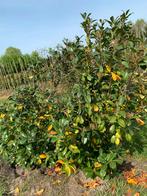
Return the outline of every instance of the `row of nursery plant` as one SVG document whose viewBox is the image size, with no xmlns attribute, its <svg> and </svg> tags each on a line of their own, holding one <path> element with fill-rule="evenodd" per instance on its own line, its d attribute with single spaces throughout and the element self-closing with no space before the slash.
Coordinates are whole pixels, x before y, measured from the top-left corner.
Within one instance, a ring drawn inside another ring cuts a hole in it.
<svg viewBox="0 0 147 196">
<path fill-rule="evenodd" d="M 97 175 L 103 178 L 111 176 L 118 171 L 118 167 L 123 161 L 126 154 L 131 153 L 136 149 L 141 150 L 142 139 L 141 136 L 141 127 L 145 125 L 144 116 L 147 111 L 146 104 L 146 82 L 144 66 L 146 65 L 146 50 L 141 40 L 135 37 L 131 30 L 131 25 L 128 21 L 129 11 L 123 13 L 117 18 L 112 17 L 108 20 L 103 20 L 97 21 L 92 19 L 90 14 L 82 14 L 83 19 L 82 26 L 85 32 L 85 43 L 82 42 L 83 38 L 76 38 L 76 42 L 67 42 L 68 46 L 65 51 L 65 57 L 70 56 L 70 58 L 63 60 L 71 66 L 77 67 L 78 72 L 74 72 L 72 80 L 73 84 L 70 92 L 58 95 L 52 91 L 41 92 L 36 86 L 32 88 L 26 88 L 19 90 L 11 97 L 6 105 L 1 107 L 0 116 L 0 155 L 14 165 L 25 167 L 45 167 L 54 168 L 58 166 L 69 175 L 78 169 L 82 169 L 88 175 L 93 177 Z M 57 77 L 58 72 L 52 67 L 54 73 L 51 77 Z M 50 61 L 55 60 L 50 57 Z"/>
<path fill-rule="evenodd" d="M 22 55 L 18 48 L 9 47 L 6 51 L 4 55 L 0 57 L 0 90 L 12 90 L 18 88 L 16 87 L 25 86 L 32 86 L 38 81 L 46 81 L 46 74 L 45 74 L 47 67 L 46 59 L 40 56 L 38 52 L 32 52 L 32 55 Z M 40 71 L 38 75 L 38 70 L 40 70 Z M 36 76 L 35 78 L 33 77 Z"/>
</svg>

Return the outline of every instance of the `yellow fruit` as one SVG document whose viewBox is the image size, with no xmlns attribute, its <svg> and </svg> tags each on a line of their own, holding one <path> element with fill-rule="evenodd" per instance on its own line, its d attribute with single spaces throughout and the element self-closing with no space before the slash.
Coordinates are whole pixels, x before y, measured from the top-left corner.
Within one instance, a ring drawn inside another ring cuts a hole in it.
<svg viewBox="0 0 147 196">
<path fill-rule="evenodd" d="M 120 140 L 121 136 L 120 133 L 116 132 L 118 133 L 115 134 L 116 138 L 119 138 Z"/>
<path fill-rule="evenodd" d="M 78 128 L 76 131 L 75 129 L 75 134 L 78 134 L 79 132 Z"/>
<path fill-rule="evenodd" d="M 29 76 L 29 79 L 33 79 L 33 76 Z"/>
<path fill-rule="evenodd" d="M 50 125 L 48 127 L 48 131 L 51 131 L 53 127 L 54 126 Z"/>
<path fill-rule="evenodd" d="M 39 155 L 40 159 L 46 159 L 47 157 L 48 156 L 44 153 L 43 153 Z"/>
<path fill-rule="evenodd" d="M 42 162 L 40 158 L 37 162 L 37 163 L 39 166 Z"/>
<path fill-rule="evenodd" d="M 66 131 L 65 134 L 66 136 L 71 135 L 72 135 L 72 132 L 70 131 Z"/>
<path fill-rule="evenodd" d="M 94 105 L 93 108 L 94 112 L 98 112 L 99 110 L 98 106 L 96 105 Z"/>
<path fill-rule="evenodd" d="M 102 164 L 98 162 L 95 162 L 94 165 L 95 168 L 99 168 L 102 167 Z"/>
<path fill-rule="evenodd" d="M 40 116 L 40 117 L 38 118 L 42 120 L 46 118 L 44 116 Z"/>
<path fill-rule="evenodd" d="M 3 119 L 5 116 L 6 115 L 2 113 L 1 115 L 0 113 L 0 119 Z"/>
<path fill-rule="evenodd" d="M 18 194 L 19 196 L 20 190 L 17 186 L 14 191 L 14 194 L 17 196 Z"/>
<path fill-rule="evenodd" d="M 111 69 L 109 65 L 105 65 L 106 67 L 106 69 L 110 74 L 111 70 Z"/>
<path fill-rule="evenodd" d="M 115 139 L 115 144 L 118 145 L 120 144 L 120 139 L 118 138 Z"/>
<path fill-rule="evenodd" d="M 18 111 L 19 110 L 22 110 L 23 108 L 23 104 L 22 106 L 21 104 L 17 106 Z"/>
<path fill-rule="evenodd" d="M 50 114 L 45 114 L 44 117 L 49 118 L 50 116 Z"/>
</svg>

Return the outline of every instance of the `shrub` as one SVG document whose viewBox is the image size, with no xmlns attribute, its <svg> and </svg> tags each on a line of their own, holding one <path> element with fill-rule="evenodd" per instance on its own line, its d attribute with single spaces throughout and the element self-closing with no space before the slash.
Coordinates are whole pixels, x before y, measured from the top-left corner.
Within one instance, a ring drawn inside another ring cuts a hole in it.
<svg viewBox="0 0 147 196">
<path fill-rule="evenodd" d="M 139 131 L 141 126 L 144 125 L 143 116 L 146 110 L 145 87 L 144 73 L 140 66 L 145 63 L 146 53 L 142 42 L 131 33 L 131 25 L 127 20 L 130 15 L 128 11 L 123 13 L 120 17 L 115 18 L 111 17 L 110 20 L 102 20 L 98 23 L 90 18 L 90 14 L 81 14 L 84 20 L 82 25 L 86 34 L 86 45 L 80 48 L 75 57 L 77 65 L 81 65 L 83 70 L 79 78 L 79 83 L 74 85 L 70 94 L 58 97 L 56 97 L 51 93 L 41 93 L 35 89 L 24 89 L 11 98 L 8 106 L 4 107 L 1 113 L 0 136 L 1 143 L 0 146 L 0 154 L 10 162 L 15 165 L 49 167 L 60 165 L 66 173 L 70 174 L 75 171 L 75 167 L 83 169 L 89 176 L 93 176 L 98 175 L 104 178 L 112 175 L 117 170 L 117 166 L 122 163 L 125 154 L 139 147 L 141 140 Z"/>
</svg>

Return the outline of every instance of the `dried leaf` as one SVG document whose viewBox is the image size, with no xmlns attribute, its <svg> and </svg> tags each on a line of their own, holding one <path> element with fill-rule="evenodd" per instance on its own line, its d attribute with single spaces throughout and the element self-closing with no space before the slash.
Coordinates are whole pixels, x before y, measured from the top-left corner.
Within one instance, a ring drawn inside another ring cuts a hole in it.
<svg viewBox="0 0 147 196">
<path fill-rule="evenodd" d="M 70 164 L 71 173 L 75 174 L 76 173 L 76 169 L 72 166 Z"/>
<path fill-rule="evenodd" d="M 60 184 L 61 182 L 61 180 L 56 180 L 51 184 L 55 185 L 56 184 Z"/>
<path fill-rule="evenodd" d="M 136 179 L 132 178 L 128 178 L 127 181 L 129 184 L 137 185 L 138 184 Z"/>
<path fill-rule="evenodd" d="M 55 131 L 50 131 L 49 134 L 52 135 L 57 135 L 57 132 Z"/>
<path fill-rule="evenodd" d="M 57 166 L 56 165 L 55 169 L 54 169 L 56 173 L 60 173 L 61 171 L 61 167 Z"/>
<path fill-rule="evenodd" d="M 140 185 L 146 188 L 147 188 L 147 173 L 142 171 L 139 175 L 138 172 L 134 169 L 130 170 L 132 171 L 128 171 L 124 172 L 124 176 L 128 183 L 134 185 Z"/>
<path fill-rule="evenodd" d="M 132 196 L 132 191 L 133 193 L 132 189 L 128 189 L 127 194 L 126 192 L 125 196 Z"/>
<path fill-rule="evenodd" d="M 49 169 L 47 173 L 48 176 L 52 176 L 54 172 L 54 169 Z"/>
<path fill-rule="evenodd" d="M 111 194 L 114 195 L 115 195 L 116 187 L 116 185 L 114 183 L 111 188 Z"/>
<path fill-rule="evenodd" d="M 45 189 L 42 189 L 38 191 L 33 195 L 37 196 L 41 196 L 43 194 L 44 190 Z"/>
<path fill-rule="evenodd" d="M 83 192 L 81 196 L 89 196 L 89 192 L 87 191 L 84 192 L 84 194 Z"/>
<path fill-rule="evenodd" d="M 120 80 L 121 80 L 121 77 L 113 72 L 111 72 L 112 79 L 115 81 Z"/>
<path fill-rule="evenodd" d="M 52 106 L 50 105 L 48 105 L 48 109 L 51 110 L 52 108 Z"/>
<path fill-rule="evenodd" d="M 140 196 L 140 194 L 141 193 L 137 192 L 133 195 L 136 196 Z"/>
<path fill-rule="evenodd" d="M 63 160 L 59 160 L 55 163 L 58 164 L 59 164 L 63 165 L 64 163 L 64 161 Z"/>
<path fill-rule="evenodd" d="M 139 118 L 137 118 L 136 121 L 139 125 L 143 126 L 145 124 L 144 121 Z"/>
<path fill-rule="evenodd" d="M 84 183 L 84 187 L 86 188 L 90 188 L 91 189 L 95 188 L 101 184 L 101 183 L 96 180 L 91 180 L 91 181 Z"/>
</svg>

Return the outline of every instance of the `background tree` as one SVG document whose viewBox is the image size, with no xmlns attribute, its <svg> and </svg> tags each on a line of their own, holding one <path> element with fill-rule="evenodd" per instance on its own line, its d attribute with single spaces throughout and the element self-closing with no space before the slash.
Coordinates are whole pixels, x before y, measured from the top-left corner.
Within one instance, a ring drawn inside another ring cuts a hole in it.
<svg viewBox="0 0 147 196">
<path fill-rule="evenodd" d="M 141 38 L 146 42 L 147 40 L 147 24 L 145 20 L 143 19 L 138 19 L 133 26 L 133 30 L 136 36 L 136 37 Z"/>
</svg>

